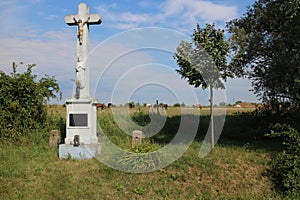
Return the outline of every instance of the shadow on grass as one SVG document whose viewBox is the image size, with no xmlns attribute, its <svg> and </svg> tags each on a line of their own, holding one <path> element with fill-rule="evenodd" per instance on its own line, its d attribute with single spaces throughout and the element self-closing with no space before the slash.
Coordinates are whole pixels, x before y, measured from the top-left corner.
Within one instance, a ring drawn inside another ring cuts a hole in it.
<svg viewBox="0 0 300 200">
<path fill-rule="evenodd" d="M 227 115 L 225 121 L 220 138 L 218 142 L 219 145 L 230 146 L 246 147 L 249 149 L 258 149 L 268 151 L 272 151 L 277 150 L 279 141 L 265 137 L 265 135 L 271 131 L 273 125 L 277 123 L 284 123 L 289 124 L 295 127 L 299 130 L 300 128 L 300 116 L 296 113 L 299 113 L 299 108 L 294 110 L 289 110 L 279 113 L 272 113 L 272 111 L 268 111 L 258 112 L 258 111 L 238 113 Z M 163 146 L 169 143 L 175 136 L 181 123 L 181 116 L 175 116 L 167 117 L 165 125 L 159 133 L 152 137 L 155 143 L 157 143 Z M 200 117 L 199 127 L 195 139 L 197 141 L 202 142 L 208 130 L 210 120 L 210 116 L 206 115 Z M 150 122 L 149 116 L 145 113 L 140 113 L 137 115 L 133 116 L 133 120 L 142 126 L 143 126 Z M 215 122 L 222 119 L 215 116 Z"/>
</svg>

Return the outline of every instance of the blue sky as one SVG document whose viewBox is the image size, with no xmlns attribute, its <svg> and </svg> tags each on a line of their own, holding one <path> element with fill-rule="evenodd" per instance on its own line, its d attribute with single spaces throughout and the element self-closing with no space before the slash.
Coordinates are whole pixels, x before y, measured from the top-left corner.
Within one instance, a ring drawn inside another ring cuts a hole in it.
<svg viewBox="0 0 300 200">
<path fill-rule="evenodd" d="M 143 1 L 125 0 L 119 1 L 105 0 L 99 1 L 86 0 L 85 3 L 89 5 L 90 13 L 101 14 L 102 22 L 101 26 L 91 26 L 90 31 L 90 69 L 91 73 L 90 80 L 90 95 L 105 103 L 113 101 L 118 104 L 130 100 L 142 103 L 153 103 L 156 99 L 171 104 L 178 102 L 184 102 L 189 105 L 197 103 L 208 104 L 208 92 L 201 89 L 190 88 L 185 81 L 181 80 L 179 75 L 175 73 L 176 63 L 173 57 L 176 48 L 181 40 L 189 40 L 196 24 L 215 23 L 218 28 L 225 28 L 225 22 L 235 18 L 239 18 L 246 11 L 246 7 L 253 4 L 255 0 L 212 0 L 208 1 L 194 0 L 161 0 Z M 0 70 L 10 72 L 11 62 L 23 62 L 27 64 L 35 63 L 37 66 L 34 72 L 41 76 L 45 74 L 55 76 L 59 83 L 63 93 L 63 102 L 65 98 L 72 96 L 75 75 L 74 71 L 76 60 L 76 27 L 69 27 L 64 21 L 64 17 L 69 14 L 76 14 L 78 4 L 82 1 L 40 0 L 12 0 L 0 2 L 0 52 Z M 228 80 L 225 91 L 217 91 L 217 102 L 225 100 L 229 103 L 239 100 L 253 102 L 259 100 L 248 90 L 252 88 L 248 80 Z"/>
</svg>

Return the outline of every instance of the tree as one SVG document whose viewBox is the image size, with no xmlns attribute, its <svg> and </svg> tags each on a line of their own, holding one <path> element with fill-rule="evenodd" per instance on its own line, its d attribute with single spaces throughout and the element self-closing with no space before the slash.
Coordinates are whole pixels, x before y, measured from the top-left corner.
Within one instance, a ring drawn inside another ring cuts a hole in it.
<svg viewBox="0 0 300 200">
<path fill-rule="evenodd" d="M 175 107 L 180 107 L 180 103 L 176 103 L 172 106 Z"/>
<path fill-rule="evenodd" d="M 234 19 L 227 24 L 228 31 L 232 34 L 230 38 L 230 42 L 232 53 L 232 60 L 231 64 L 234 69 L 237 76 L 247 76 L 252 82 L 254 93 L 265 102 L 274 105 L 278 102 L 283 101 L 288 101 L 300 104 L 300 85 L 294 80 L 299 80 L 300 76 L 300 35 L 298 34 L 300 31 L 300 0 L 294 0 L 289 1 L 283 0 L 259 0 L 254 3 L 240 19 Z"/>
<path fill-rule="evenodd" d="M 27 65 L 27 70 L 23 73 L 17 73 L 17 66 L 14 62 L 12 66 L 13 70 L 10 76 L 1 71 L 0 72 L 0 138 L 6 138 L 15 139 L 32 129 L 37 128 L 45 122 L 47 113 L 44 105 L 52 98 L 57 98 L 56 94 L 59 93 L 59 86 L 54 78 L 47 75 L 39 80 L 36 80 L 37 76 L 32 73 L 32 69 L 36 65 Z"/>
<path fill-rule="evenodd" d="M 174 57 L 176 60 L 179 67 L 177 71 L 183 78 L 187 80 L 189 84 L 194 86 L 196 88 L 200 86 L 204 89 L 210 88 L 210 101 L 211 131 L 212 148 L 214 148 L 214 133 L 213 110 L 213 89 L 226 88 L 221 80 L 225 81 L 229 77 L 233 77 L 232 71 L 229 65 L 227 65 L 227 56 L 229 49 L 229 44 L 225 39 L 224 30 L 216 29 L 214 24 L 206 24 L 206 28 L 201 28 L 199 24 L 197 24 L 192 37 L 192 44 L 185 41 L 182 41 L 178 47 Z"/>
<path fill-rule="evenodd" d="M 221 107 L 226 107 L 227 105 L 227 103 L 225 102 L 220 102 L 219 105 Z"/>
</svg>

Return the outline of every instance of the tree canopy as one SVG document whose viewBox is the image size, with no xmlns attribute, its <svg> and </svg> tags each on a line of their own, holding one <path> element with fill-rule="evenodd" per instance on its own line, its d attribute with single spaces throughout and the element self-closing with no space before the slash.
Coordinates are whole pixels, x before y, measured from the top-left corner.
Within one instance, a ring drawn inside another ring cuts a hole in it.
<svg viewBox="0 0 300 200">
<path fill-rule="evenodd" d="M 210 86 L 217 89 L 220 88 L 225 88 L 222 79 L 226 81 L 227 77 L 232 77 L 233 75 L 230 68 L 227 64 L 227 56 L 229 48 L 229 44 L 225 39 L 224 30 L 216 29 L 214 24 L 207 24 L 205 28 L 201 28 L 199 24 L 197 24 L 192 37 L 192 44 L 185 41 L 182 41 L 178 47 L 175 56 L 179 68 L 177 72 L 192 85 L 196 87 L 202 86 L 203 90 Z"/>
<path fill-rule="evenodd" d="M 17 66 L 14 62 L 12 66 L 13 72 L 9 75 L 0 70 L 0 138 L 11 138 L 15 139 L 29 130 L 36 128 L 44 123 L 46 119 L 46 109 L 44 105 L 52 98 L 57 98 L 57 94 L 61 95 L 58 83 L 54 78 L 47 75 L 39 80 L 37 80 L 37 75 L 32 74 L 32 69 L 36 65 L 27 65 L 27 70 L 23 73 L 17 73 Z"/>
<path fill-rule="evenodd" d="M 300 24 L 300 0 L 294 0 L 290 1 L 282 0 L 259 0 L 254 3 L 240 19 L 234 19 L 227 24 L 228 31 L 231 35 L 230 40 L 232 56 L 231 64 L 235 71 L 236 75 L 248 77 L 252 82 L 253 90 L 264 102 L 271 103 L 282 101 L 287 101 L 296 103 L 300 103 L 300 85 L 295 81 L 300 79 Z"/>
</svg>

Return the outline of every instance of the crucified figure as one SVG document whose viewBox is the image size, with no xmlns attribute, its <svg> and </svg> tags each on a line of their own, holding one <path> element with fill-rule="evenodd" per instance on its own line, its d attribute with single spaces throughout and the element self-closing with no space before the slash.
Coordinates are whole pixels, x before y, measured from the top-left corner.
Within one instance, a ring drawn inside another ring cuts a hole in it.
<svg viewBox="0 0 300 200">
<path fill-rule="evenodd" d="M 83 21 L 82 19 L 76 20 L 76 19 L 74 16 L 73 19 L 77 24 L 78 26 L 78 36 L 77 34 L 79 41 L 80 45 L 82 44 L 83 38 L 83 29 L 84 25 L 86 25 L 90 19 L 90 18 L 89 16 L 87 20 L 83 22 Z"/>
</svg>

